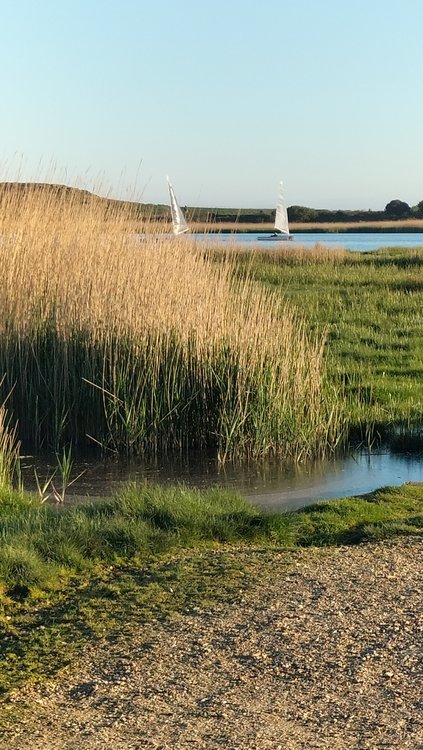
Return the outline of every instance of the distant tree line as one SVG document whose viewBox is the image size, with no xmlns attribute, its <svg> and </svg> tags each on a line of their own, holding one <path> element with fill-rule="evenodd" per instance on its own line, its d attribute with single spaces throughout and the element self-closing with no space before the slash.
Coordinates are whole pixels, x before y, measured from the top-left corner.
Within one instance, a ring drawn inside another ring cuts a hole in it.
<svg viewBox="0 0 423 750">
<path fill-rule="evenodd" d="M 120 207 L 124 207 L 128 216 L 138 220 L 170 221 L 170 207 L 166 204 L 150 204 L 100 197 L 88 191 L 62 185 L 54 185 L 42 183 L 20 183 L 0 182 L 0 200 L 12 194 L 21 197 L 23 201 L 37 193 L 47 192 L 60 201 L 71 197 L 82 205 L 103 204 L 106 218 L 109 213 L 112 217 Z M 288 216 L 291 223 L 301 223 L 360 222 L 413 219 L 423 218 L 423 200 L 412 207 L 402 200 L 394 199 L 387 204 L 384 210 L 376 211 L 370 210 L 339 210 L 317 209 L 295 205 L 288 207 Z M 250 209 L 191 207 L 184 206 L 183 210 L 188 220 L 192 222 L 269 224 L 275 221 L 275 209 Z"/>
<path fill-rule="evenodd" d="M 194 209 L 185 209 L 190 213 L 194 220 L 201 221 L 205 221 L 213 223 L 225 222 L 234 223 L 238 222 L 247 223 L 270 223 L 274 221 L 275 217 L 275 210 L 269 209 L 210 209 L 196 208 Z"/>
<path fill-rule="evenodd" d="M 415 206 L 411 207 L 405 202 L 395 198 L 387 204 L 384 210 L 341 210 L 317 209 L 295 205 L 288 207 L 288 218 L 291 223 L 315 223 L 378 222 L 389 220 L 400 220 L 416 218 L 423 218 L 423 199 Z M 238 223 L 267 224 L 275 222 L 275 209 L 245 209 L 189 207 L 184 206 L 183 210 L 188 220 L 192 222 L 217 223 Z M 166 206 L 156 206 L 149 205 L 148 214 L 157 220 L 168 219 L 168 210 Z M 144 204 L 144 216 L 148 206 Z"/>
<path fill-rule="evenodd" d="M 335 223 L 380 221 L 414 218 L 423 218 L 423 201 L 419 202 L 416 206 L 410 207 L 406 202 L 396 199 L 391 201 L 386 205 L 384 210 L 341 210 L 317 209 L 295 205 L 288 207 L 288 218 L 291 223 Z M 218 223 L 245 223 L 264 224 L 273 223 L 275 219 L 275 209 L 270 209 L 190 208 L 184 207 L 184 212 L 191 221 Z"/>
<path fill-rule="evenodd" d="M 413 218 L 423 218 L 423 201 L 421 201 L 415 206 L 411 207 L 405 202 L 398 199 L 394 199 L 388 203 L 383 211 L 361 210 L 338 210 L 316 209 L 296 205 L 288 208 L 288 217 L 291 222 L 311 223 L 332 222 L 346 222 L 379 221 Z"/>
<path fill-rule="evenodd" d="M 346 223 L 394 220 L 402 220 L 410 218 L 423 218 L 423 200 L 415 206 L 411 207 L 405 202 L 395 198 L 387 204 L 384 210 L 341 210 L 317 209 L 295 205 L 288 207 L 288 218 L 291 223 Z M 275 209 L 269 209 L 189 208 L 185 206 L 183 210 L 189 220 L 194 221 L 216 223 L 242 223 L 265 224 L 273 223 L 275 219 Z"/>
</svg>

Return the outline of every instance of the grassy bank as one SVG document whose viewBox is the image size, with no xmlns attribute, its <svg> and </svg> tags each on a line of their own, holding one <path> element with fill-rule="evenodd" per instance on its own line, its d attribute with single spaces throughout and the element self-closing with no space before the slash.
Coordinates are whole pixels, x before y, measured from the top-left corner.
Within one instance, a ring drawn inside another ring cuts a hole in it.
<svg viewBox="0 0 423 750">
<path fill-rule="evenodd" d="M 350 423 L 369 436 L 373 429 L 388 429 L 394 424 L 402 423 L 406 427 L 422 425 L 423 410 L 423 250 L 394 248 L 367 253 L 359 253 L 325 247 L 323 243 L 315 249 L 300 248 L 296 250 L 286 248 L 252 255 L 242 252 L 237 253 L 239 267 L 244 268 L 266 287 L 280 294 L 281 298 L 305 314 L 310 330 L 327 329 L 326 359 L 334 385 L 344 383 L 350 399 Z"/>
<path fill-rule="evenodd" d="M 290 230 L 294 234 L 322 232 L 320 233 L 392 233 L 418 233 L 423 231 L 423 219 L 408 219 L 404 220 L 367 221 L 343 222 L 338 221 L 328 222 L 290 222 Z M 270 221 L 262 223 L 246 221 L 240 216 L 238 221 L 220 221 L 216 223 L 209 221 L 200 222 L 194 221 L 189 223 L 193 232 L 204 232 L 217 233 L 222 232 L 245 233 L 254 233 L 271 232 L 274 228 L 274 223 Z M 301 237 L 296 237 L 297 241 L 301 241 Z"/>
<path fill-rule="evenodd" d="M 268 565 L 270 575 L 272 550 L 317 545 L 350 544 L 402 534 L 418 534 L 423 532 L 423 487 L 385 488 L 365 497 L 321 503 L 290 514 L 268 513 L 253 507 L 237 495 L 217 490 L 202 492 L 180 488 L 167 489 L 142 486 L 126 488 L 112 500 L 72 508 L 48 507 L 24 495 L 3 490 L 0 506 L 1 549 L 0 558 L 0 617 L 2 664 L 0 687 L 2 691 L 53 673 L 70 660 L 89 641 L 139 624 L 155 617 L 167 617 L 182 609 L 208 606 L 219 597 L 238 597 L 257 573 L 257 566 Z M 251 551 L 247 559 L 241 549 Z"/>
<path fill-rule="evenodd" d="M 15 193 L 0 194 L 0 258 L 2 266 L 2 293 L 0 301 L 0 395 L 25 447 L 60 449 L 60 445 L 98 445 L 119 453 L 140 454 L 195 449 L 216 451 L 221 459 L 276 454 L 298 458 L 330 450 L 343 436 L 345 427 L 341 399 L 326 382 L 322 332 L 310 334 L 300 314 L 295 314 L 272 292 L 234 275 L 232 259 L 213 265 L 206 252 L 187 240 L 174 240 L 161 234 L 147 235 L 142 243 L 134 236 L 137 225 L 121 204 L 111 208 L 85 196 L 85 202 L 42 190 L 15 198 Z"/>
<path fill-rule="evenodd" d="M 414 233 L 423 231 L 423 219 L 407 219 L 403 220 L 366 221 L 346 222 L 293 222 L 291 226 L 291 232 L 307 232 L 362 233 L 399 233 Z"/>
</svg>

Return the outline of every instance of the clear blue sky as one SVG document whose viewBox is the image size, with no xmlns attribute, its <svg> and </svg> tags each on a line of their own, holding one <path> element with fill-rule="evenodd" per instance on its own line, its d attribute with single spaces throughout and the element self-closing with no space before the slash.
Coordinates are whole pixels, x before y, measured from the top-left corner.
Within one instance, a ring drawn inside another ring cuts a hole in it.
<svg viewBox="0 0 423 750">
<path fill-rule="evenodd" d="M 383 208 L 390 199 L 399 198 L 413 205 L 423 199 L 423 4 L 422 0 L 354 0 L 213 0 L 33 0 L 16 0 L 2 4 L 0 34 L 1 117 L 0 134 L 0 180 L 47 180 L 96 189 L 104 194 L 150 202 L 167 202 L 166 174 L 170 175 L 181 205 L 273 207 L 279 180 L 283 179 L 288 204 L 333 208 Z"/>
</svg>

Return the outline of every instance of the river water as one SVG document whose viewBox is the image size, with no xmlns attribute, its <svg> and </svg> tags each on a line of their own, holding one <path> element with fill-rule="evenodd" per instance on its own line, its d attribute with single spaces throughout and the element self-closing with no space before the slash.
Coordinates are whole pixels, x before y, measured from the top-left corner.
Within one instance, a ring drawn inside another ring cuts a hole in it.
<svg viewBox="0 0 423 750">
<path fill-rule="evenodd" d="M 383 247 L 401 247 L 405 248 L 416 247 L 423 247 L 423 232 L 409 233 L 392 232 L 376 233 L 326 233 L 315 233 L 295 233 L 293 241 L 266 241 L 262 239 L 258 241 L 258 237 L 265 237 L 266 233 L 261 234 L 255 233 L 221 233 L 217 234 L 207 233 L 203 234 L 199 233 L 191 235 L 196 240 L 230 244 L 239 243 L 244 246 L 266 248 L 294 247 L 299 245 L 312 248 L 317 244 L 333 247 L 340 247 L 354 251 L 368 252 Z"/>
</svg>

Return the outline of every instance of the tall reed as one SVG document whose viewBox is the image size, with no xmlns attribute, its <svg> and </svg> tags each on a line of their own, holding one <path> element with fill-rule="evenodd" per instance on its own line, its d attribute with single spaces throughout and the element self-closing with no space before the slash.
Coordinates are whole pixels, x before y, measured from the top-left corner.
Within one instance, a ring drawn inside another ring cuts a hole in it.
<svg viewBox="0 0 423 750">
<path fill-rule="evenodd" d="M 344 427 L 338 394 L 329 393 L 325 380 L 322 336 L 310 336 L 303 321 L 270 292 L 258 287 L 248 276 L 238 277 L 228 254 L 215 263 L 204 246 L 158 234 L 138 238 L 139 227 L 123 204 L 111 210 L 95 198 L 56 193 L 48 188 L 22 193 L 11 189 L 0 193 L 0 256 L 3 272 L 3 287 L 0 302 L 0 369 L 4 392 L 10 392 L 10 411 L 19 424 L 19 437 L 31 446 L 60 448 L 62 444 L 84 445 L 91 441 L 116 451 L 135 454 L 196 448 L 216 450 L 221 458 L 279 454 L 296 458 L 326 451 L 340 439 Z"/>
<path fill-rule="evenodd" d="M 20 442 L 17 438 L 17 425 L 12 426 L 11 421 L 6 409 L 6 405 L 4 403 L 0 405 L 0 490 L 15 488 L 21 489 L 20 452 Z"/>
</svg>

